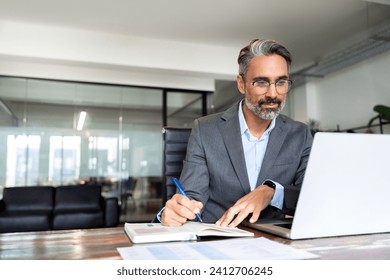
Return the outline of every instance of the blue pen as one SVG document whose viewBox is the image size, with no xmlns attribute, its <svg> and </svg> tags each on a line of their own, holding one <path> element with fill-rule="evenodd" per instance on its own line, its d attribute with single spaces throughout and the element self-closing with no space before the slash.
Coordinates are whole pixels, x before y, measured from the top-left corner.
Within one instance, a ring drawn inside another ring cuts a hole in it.
<svg viewBox="0 0 390 280">
<path fill-rule="evenodd" d="M 177 178 L 173 177 L 172 176 L 172 180 L 174 184 L 175 184 L 181 195 L 185 196 L 186 198 L 187 196 L 187 195 L 184 190 L 180 182 Z M 195 214 L 199 222 L 203 222 L 201 216 L 197 213 Z"/>
</svg>

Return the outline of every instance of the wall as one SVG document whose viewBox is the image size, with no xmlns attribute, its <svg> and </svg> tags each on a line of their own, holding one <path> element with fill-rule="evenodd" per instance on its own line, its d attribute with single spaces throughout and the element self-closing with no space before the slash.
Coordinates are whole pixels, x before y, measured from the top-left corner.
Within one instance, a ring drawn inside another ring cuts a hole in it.
<svg viewBox="0 0 390 280">
<path fill-rule="evenodd" d="M 310 119 L 314 119 L 320 122 L 320 128 L 324 130 L 336 130 L 339 126 L 339 130 L 343 130 L 367 125 L 370 119 L 378 114 L 373 111 L 373 107 L 378 104 L 390 106 L 390 82 L 389 78 L 390 62 L 390 51 L 364 61 L 321 78 L 313 79 L 304 85 L 294 89 L 293 93 L 293 106 L 292 115 L 295 119 L 306 122 Z M 390 124 L 384 127 L 386 133 L 390 133 Z M 379 128 L 373 130 L 379 134 Z M 363 132 L 366 130 L 360 130 L 357 132 Z"/>
</svg>

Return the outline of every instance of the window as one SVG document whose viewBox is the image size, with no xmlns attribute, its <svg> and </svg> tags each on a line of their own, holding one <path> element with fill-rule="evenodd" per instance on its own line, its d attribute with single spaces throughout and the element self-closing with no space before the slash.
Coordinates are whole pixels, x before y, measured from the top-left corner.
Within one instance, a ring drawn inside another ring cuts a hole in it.
<svg viewBox="0 0 390 280">
<path fill-rule="evenodd" d="M 0 158 L 0 171 L 0 186 L 43 185 L 60 185 L 82 183 L 91 180 L 100 180 L 118 182 L 129 177 L 162 177 L 162 141 L 163 111 L 167 112 L 169 125 L 188 127 L 192 125 L 193 120 L 205 113 L 204 103 L 206 92 L 194 92 L 182 90 L 170 90 L 151 88 L 32 79 L 9 77 L 0 77 L 0 150 L 4 157 Z M 87 113 L 81 130 L 76 130 L 81 110 Z M 163 92 L 169 93 L 168 102 L 163 110 Z"/>
</svg>

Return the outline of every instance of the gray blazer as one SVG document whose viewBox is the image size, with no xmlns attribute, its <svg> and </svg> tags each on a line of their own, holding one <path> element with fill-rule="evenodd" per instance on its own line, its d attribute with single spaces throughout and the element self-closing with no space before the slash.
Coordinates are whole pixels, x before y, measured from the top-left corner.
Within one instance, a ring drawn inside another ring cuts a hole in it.
<svg viewBox="0 0 390 280">
<path fill-rule="evenodd" d="M 186 155 L 180 179 L 188 196 L 203 203 L 202 217 L 204 221 L 212 223 L 218 220 L 223 214 L 228 209 L 240 198 L 250 192 L 250 185 L 247 173 L 242 143 L 238 114 L 238 103 L 237 103 L 225 112 L 206 116 L 195 120 L 189 141 Z M 267 179 L 271 179 L 283 185 L 285 197 L 282 213 L 294 214 L 297 201 L 309 155 L 312 142 L 312 137 L 309 127 L 302 123 L 293 120 L 283 115 L 278 115 L 275 126 L 271 133 L 260 173 L 258 177 L 257 186 Z"/>
</svg>

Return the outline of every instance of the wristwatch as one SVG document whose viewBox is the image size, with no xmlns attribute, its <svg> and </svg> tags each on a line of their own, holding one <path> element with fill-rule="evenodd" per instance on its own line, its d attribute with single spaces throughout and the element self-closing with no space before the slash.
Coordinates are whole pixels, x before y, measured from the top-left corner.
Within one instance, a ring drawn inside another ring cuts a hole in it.
<svg viewBox="0 0 390 280">
<path fill-rule="evenodd" d="M 275 190 L 276 188 L 276 184 L 270 180 L 267 180 L 262 184 L 265 185 Z"/>
</svg>

